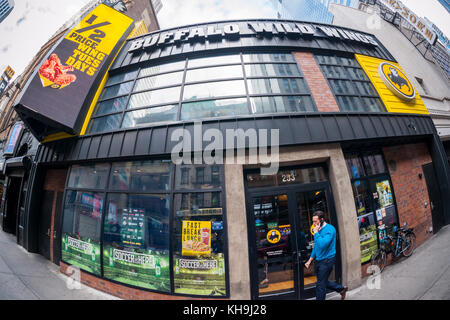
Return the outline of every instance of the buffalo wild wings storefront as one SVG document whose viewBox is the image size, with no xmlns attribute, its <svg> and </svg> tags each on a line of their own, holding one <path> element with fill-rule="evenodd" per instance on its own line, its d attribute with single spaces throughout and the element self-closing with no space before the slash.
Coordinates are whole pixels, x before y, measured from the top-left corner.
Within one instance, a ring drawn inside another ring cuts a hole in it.
<svg viewBox="0 0 450 320">
<path fill-rule="evenodd" d="M 86 95 L 91 98 L 76 111 L 78 121 L 71 121 L 51 115 L 37 117 L 27 109 L 26 100 L 17 107 L 18 112 L 42 143 L 32 169 L 27 209 L 28 250 L 36 252 L 41 235 L 35 224 L 47 214 L 55 236 L 50 245 L 51 256 L 65 274 L 75 267 L 80 269 L 82 282 L 124 298 L 154 298 L 306 299 L 314 297 L 316 278 L 313 271 L 303 267 L 314 245 L 311 229 L 312 213 L 321 209 L 338 231 L 337 262 L 332 278 L 354 288 L 361 284 L 371 253 L 378 248 L 380 234 L 405 221 L 418 228 L 418 242 L 422 243 L 430 236 L 429 229 L 437 218 L 430 211 L 427 184 L 433 178 L 443 193 L 448 189 L 448 164 L 442 160 L 442 148 L 429 115 L 419 96 L 401 99 L 378 68 L 386 62 L 403 81 L 409 81 L 395 61 L 373 35 L 337 27 L 292 21 L 240 20 L 174 28 L 127 40 L 106 72 L 95 81 Z M 258 147 L 267 145 L 275 129 L 279 130 L 279 170 L 275 174 L 261 175 L 262 164 L 249 162 L 249 150 L 243 153 L 236 146 L 216 148 L 214 152 L 233 151 L 233 162 L 209 164 L 187 162 L 176 164 L 171 161 L 172 150 L 186 151 L 195 144 L 194 137 L 199 134 L 203 141 L 196 151 L 211 154 L 211 140 L 204 136 L 212 132 L 224 138 L 229 130 L 242 133 L 249 142 L 251 129 L 268 131 L 267 141 L 258 140 Z M 52 192 L 54 204 L 45 210 L 45 201 L 36 195 L 43 186 L 58 185 L 58 191 Z M 80 89 L 75 81 L 59 91 Z M 430 164 L 433 168 L 428 178 L 421 167 Z M 440 217 L 445 220 L 448 210 L 443 203 Z M 410 193 L 418 193 L 416 199 L 406 199 Z M 180 128 L 184 135 L 173 138 Z"/>
</svg>

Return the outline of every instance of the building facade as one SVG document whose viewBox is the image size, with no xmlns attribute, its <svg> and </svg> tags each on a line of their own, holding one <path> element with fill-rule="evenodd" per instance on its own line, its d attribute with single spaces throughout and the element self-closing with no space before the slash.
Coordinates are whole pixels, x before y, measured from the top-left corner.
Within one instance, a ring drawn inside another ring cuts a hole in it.
<svg viewBox="0 0 450 320">
<path fill-rule="evenodd" d="M 40 252 L 59 265 L 61 272 L 68 274 L 80 269 L 82 283 L 126 299 L 177 299 L 208 298 L 243 299 L 314 298 L 316 278 L 313 271 L 303 267 L 314 245 L 311 229 L 313 212 L 321 209 L 338 232 L 337 263 L 332 277 L 353 289 L 361 284 L 371 256 L 385 233 L 406 222 L 415 229 L 419 246 L 442 226 L 450 222 L 450 204 L 445 200 L 450 189 L 450 172 L 443 145 L 421 96 L 394 57 L 374 35 L 343 27 L 287 20 L 239 20 L 187 26 L 150 33 L 127 40 L 117 55 L 100 85 L 91 87 L 89 109 L 84 114 L 84 126 L 71 137 L 60 138 L 47 129 L 62 119 L 55 115 L 37 117 L 25 109 L 23 98 L 15 104 L 21 118 L 41 141 L 32 164 L 24 205 L 24 245 L 30 252 Z M 267 172 L 269 165 L 279 169 Z M 227 161 L 219 161 L 225 153 Z"/>
<path fill-rule="evenodd" d="M 0 23 L 11 13 L 15 5 L 14 0 L 1 0 L 0 3 Z"/>
</svg>

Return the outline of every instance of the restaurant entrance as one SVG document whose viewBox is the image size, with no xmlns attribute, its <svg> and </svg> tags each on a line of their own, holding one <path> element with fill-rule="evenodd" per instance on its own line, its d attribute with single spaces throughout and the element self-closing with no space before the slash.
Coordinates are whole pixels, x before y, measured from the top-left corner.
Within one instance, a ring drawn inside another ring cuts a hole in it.
<svg viewBox="0 0 450 320">
<path fill-rule="evenodd" d="M 312 216 L 314 212 L 320 210 L 326 214 L 326 221 L 336 227 L 337 223 L 330 187 L 325 175 L 324 167 L 311 167 L 302 169 L 286 169 L 280 170 L 277 176 L 262 176 L 252 173 L 246 174 L 247 192 L 247 217 L 249 232 L 251 290 L 253 299 L 307 299 L 315 297 L 316 276 L 314 262 L 309 269 L 304 268 L 304 263 L 309 259 L 314 245 L 314 238 L 312 232 Z M 340 280 L 340 268 L 339 245 L 337 240 L 337 265 L 330 278 L 332 280 Z M 271 179 L 273 186 L 260 187 L 256 185 L 267 184 Z"/>
</svg>

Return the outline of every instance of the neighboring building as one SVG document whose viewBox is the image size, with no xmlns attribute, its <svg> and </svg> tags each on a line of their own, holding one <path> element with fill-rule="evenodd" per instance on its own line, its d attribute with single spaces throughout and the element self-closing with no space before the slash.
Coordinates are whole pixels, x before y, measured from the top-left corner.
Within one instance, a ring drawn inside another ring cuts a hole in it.
<svg viewBox="0 0 450 320">
<path fill-rule="evenodd" d="M 361 10 L 350 9 L 340 6 L 331 6 L 331 10 L 335 17 L 334 24 L 371 32 L 377 36 L 403 67 L 420 94 L 432 117 L 438 133 L 447 151 L 447 156 L 450 160 L 450 69 L 450 57 L 448 51 L 439 41 L 433 46 L 429 44 L 416 32 L 398 15 L 392 13 L 378 1 L 369 1 L 361 6 Z M 382 17 L 376 22 L 372 21 L 374 16 Z"/>
<path fill-rule="evenodd" d="M 48 133 L 64 121 L 60 115 L 78 110 L 75 100 L 31 101 L 28 111 L 22 98 L 15 106 L 23 120 L 41 141 L 32 165 L 23 212 L 24 247 L 31 252 L 40 252 L 59 265 L 62 273 L 70 274 L 69 266 L 80 267 L 82 283 L 126 299 L 183 299 L 190 298 L 269 299 L 279 298 L 302 299 L 315 297 L 315 273 L 302 267 L 315 245 L 311 234 L 312 214 L 321 209 L 338 231 L 337 262 L 332 277 L 353 289 L 361 284 L 372 253 L 377 249 L 384 233 L 405 222 L 414 228 L 419 246 L 450 221 L 450 204 L 447 200 L 450 187 L 450 170 L 442 143 L 419 93 L 384 43 L 372 35 L 355 29 L 303 22 L 264 19 L 214 22 L 173 28 L 130 39 L 124 44 L 99 87 L 86 88 L 75 82 L 68 87 L 90 97 L 88 112 L 80 113 L 83 125 L 64 128 L 74 136 L 62 138 Z M 272 158 L 279 172 L 262 174 L 267 158 L 251 159 L 254 142 L 258 148 L 270 145 L 272 154 L 279 148 L 279 158 Z M 223 152 L 229 156 L 226 163 L 197 161 L 199 155 L 219 157 Z M 185 163 L 172 161 L 182 152 Z M 194 164 L 189 151 L 188 146 L 194 146 Z M 42 88 L 34 93 L 44 95 Z"/>
<path fill-rule="evenodd" d="M 50 50 L 67 34 L 68 30 L 78 23 L 82 18 L 102 1 L 92 1 L 78 12 L 55 33 L 40 49 L 25 69 L 6 89 L 0 99 L 0 146 L 6 147 L 10 141 L 10 152 L 0 152 L 0 183 L 5 190 L 1 199 L 1 210 L 0 223 L 3 229 L 16 235 L 19 244 L 28 247 L 27 239 L 23 227 L 26 222 L 23 209 L 31 169 L 30 164 L 34 159 L 39 143 L 31 133 L 28 127 L 24 126 L 13 107 L 22 93 L 22 90 L 37 69 L 50 54 Z M 159 26 L 151 4 L 150 0 L 135 0 L 131 1 L 124 1 L 127 9 L 126 14 L 136 21 L 135 28 L 129 36 L 136 36 L 157 30 Z M 45 249 L 41 246 L 44 254 Z"/>
<path fill-rule="evenodd" d="M 156 15 L 157 14 L 158 14 L 162 8 L 163 6 L 162 1 L 160 0 L 152 0 L 152 4 Z"/>
<path fill-rule="evenodd" d="M 445 9 L 450 13 L 450 1 L 448 0 L 438 0 Z"/>
<path fill-rule="evenodd" d="M 335 3 L 355 8 L 358 7 L 359 0 L 271 0 L 277 12 L 277 19 L 291 19 L 303 21 L 321 22 L 331 24 L 333 19 L 333 16 L 329 9 L 330 4 Z"/>
<path fill-rule="evenodd" d="M 11 13 L 15 5 L 14 0 L 0 0 L 0 23 Z"/>
</svg>

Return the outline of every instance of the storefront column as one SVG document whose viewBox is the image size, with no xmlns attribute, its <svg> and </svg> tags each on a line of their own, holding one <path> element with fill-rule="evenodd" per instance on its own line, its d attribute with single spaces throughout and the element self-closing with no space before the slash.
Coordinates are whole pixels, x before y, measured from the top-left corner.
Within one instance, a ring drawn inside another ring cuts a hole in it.
<svg viewBox="0 0 450 320">
<path fill-rule="evenodd" d="M 229 276 L 230 274 L 230 298 L 248 300 L 251 298 L 250 289 L 249 261 L 248 250 L 249 246 L 247 232 L 247 225 L 243 169 L 243 165 L 233 164 L 225 164 L 225 171 L 226 207 L 227 216 L 228 234 Z"/>
</svg>

